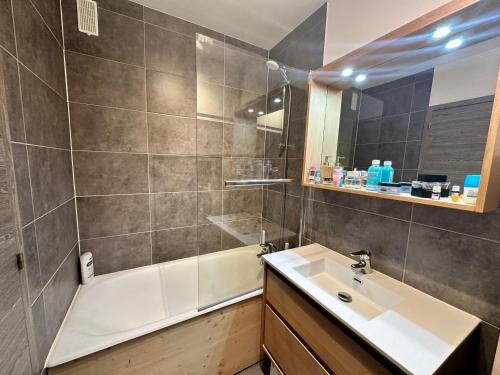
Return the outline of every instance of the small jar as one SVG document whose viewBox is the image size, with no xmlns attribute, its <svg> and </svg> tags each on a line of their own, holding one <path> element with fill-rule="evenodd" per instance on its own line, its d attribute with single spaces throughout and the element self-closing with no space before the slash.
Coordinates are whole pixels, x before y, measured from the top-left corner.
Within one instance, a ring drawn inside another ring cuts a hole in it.
<svg viewBox="0 0 500 375">
<path fill-rule="evenodd" d="M 455 184 L 452 188 L 450 195 L 451 200 L 454 202 L 458 202 L 460 199 L 460 186 L 456 185 Z"/>
<path fill-rule="evenodd" d="M 439 200 L 441 196 L 441 186 L 439 185 L 434 185 L 432 189 L 432 194 L 431 199 L 434 200 Z"/>
</svg>

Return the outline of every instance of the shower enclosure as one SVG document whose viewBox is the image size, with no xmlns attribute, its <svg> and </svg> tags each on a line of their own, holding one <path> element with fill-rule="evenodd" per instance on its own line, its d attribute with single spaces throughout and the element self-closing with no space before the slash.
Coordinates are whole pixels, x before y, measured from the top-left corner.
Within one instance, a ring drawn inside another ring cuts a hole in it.
<svg viewBox="0 0 500 375">
<path fill-rule="evenodd" d="M 261 288 L 263 279 L 262 264 L 257 255 L 262 251 L 260 244 L 264 242 L 272 242 L 276 247 L 283 248 L 284 229 L 281 220 L 268 220 L 264 201 L 268 189 L 281 190 L 284 184 L 264 185 L 265 180 L 286 178 L 287 120 L 289 102 L 286 97 L 289 86 L 280 84 L 276 89 L 268 89 L 268 78 L 272 73 L 282 80 L 280 67 L 267 63 L 267 56 L 253 53 L 221 40 L 198 34 L 196 44 L 198 189 L 199 225 L 198 290 L 199 309 L 203 309 Z M 284 204 L 278 207 L 282 218 Z"/>
</svg>

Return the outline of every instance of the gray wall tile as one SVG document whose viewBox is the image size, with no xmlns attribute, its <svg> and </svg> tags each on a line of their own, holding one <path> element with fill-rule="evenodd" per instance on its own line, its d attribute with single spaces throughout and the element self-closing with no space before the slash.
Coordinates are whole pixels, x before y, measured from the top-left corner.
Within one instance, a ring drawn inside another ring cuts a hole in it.
<svg viewBox="0 0 500 375">
<path fill-rule="evenodd" d="M 19 59 L 29 68 L 45 81 L 63 97 L 65 97 L 64 63 L 62 47 L 59 44 L 29 0 L 22 0 L 20 1 L 14 1 L 14 13 L 16 28 L 16 35 L 18 47 Z"/>
<path fill-rule="evenodd" d="M 207 224 L 213 222 L 212 220 L 216 220 L 220 221 L 220 217 L 222 214 L 222 191 L 200 191 L 197 193 L 198 207 L 198 224 Z"/>
<path fill-rule="evenodd" d="M 51 278 L 61 263 L 66 257 L 69 252 L 75 245 L 78 239 L 77 234 L 75 204 L 74 200 L 72 200 L 36 221 L 35 225 L 36 231 L 36 236 L 40 265 L 41 276 L 43 285 Z"/>
<path fill-rule="evenodd" d="M 197 224 L 198 211 L 197 208 L 197 192 L 181 192 L 179 193 L 171 193 L 153 194 L 150 196 L 151 202 L 151 226 L 153 230 L 157 230 L 190 226 L 193 226 Z"/>
<path fill-rule="evenodd" d="M 115 196 L 93 197 L 77 197 L 79 227 L 81 239 L 86 239 L 132 233 L 143 232 L 149 230 L 149 212 L 148 195 L 119 195 Z"/>
<path fill-rule="evenodd" d="M 98 11 L 99 25 L 99 37 L 86 35 L 78 30 L 78 23 L 76 2 L 70 1 L 64 1 L 64 16 L 65 48 L 69 50 L 116 61 L 135 65 L 144 66 L 144 25 L 142 21 L 137 20 L 100 8 Z"/>
<path fill-rule="evenodd" d="M 6 112 L 8 116 L 8 125 L 10 132 L 10 140 L 20 142 L 25 142 L 24 126 L 23 119 L 18 72 L 17 63 L 15 59 L 4 51 L 0 49 L 0 74 L 3 78 L 4 82 Z"/>
<path fill-rule="evenodd" d="M 479 214 L 459 211 L 455 210 L 419 205 L 415 205 L 413 213 L 413 222 L 423 224 L 453 231 L 500 242 L 500 209 L 483 214 Z"/>
<path fill-rule="evenodd" d="M 196 138 L 197 144 L 197 155 L 202 156 L 222 156 L 223 148 L 223 124 L 220 122 L 202 120 L 198 119 L 197 121 L 197 134 Z"/>
<path fill-rule="evenodd" d="M 222 232 L 219 226 L 210 224 L 208 225 L 201 225 L 197 227 L 198 239 L 198 247 L 199 255 L 202 255 L 220 251 L 222 250 Z"/>
<path fill-rule="evenodd" d="M 204 191 L 221 190 L 223 185 L 222 176 L 222 158 L 218 157 L 197 157 L 196 163 L 197 167 L 197 183 L 198 191 Z"/>
<path fill-rule="evenodd" d="M 149 233 L 134 234 L 81 241 L 81 252 L 91 251 L 93 255 L 96 275 L 104 274 L 144 266 L 151 264 L 151 242 Z"/>
<path fill-rule="evenodd" d="M 198 33 L 214 38 L 218 40 L 223 40 L 224 36 L 221 34 L 216 32 L 197 25 L 186 21 L 158 11 L 145 7 L 144 10 L 144 19 L 146 23 L 150 23 L 164 28 L 170 31 L 178 32 L 178 33 L 193 37 Z"/>
<path fill-rule="evenodd" d="M 408 251 L 404 281 L 409 284 L 423 291 L 473 314 L 497 326 L 500 325 L 499 295 L 500 281 L 496 274 L 496 267 L 500 262 L 499 243 L 488 241 L 428 227 L 417 224 L 412 224 L 408 246 Z M 473 256 L 470 255 L 473 248 Z"/>
<path fill-rule="evenodd" d="M 196 157 L 186 156 L 176 156 L 154 155 L 150 155 L 150 174 L 151 192 L 167 192 L 190 191 L 196 191 L 196 182 L 197 178 L 196 167 Z"/>
<path fill-rule="evenodd" d="M 148 154 L 142 154 L 113 153 L 103 152 L 95 152 L 77 151 L 73 153 L 73 160 L 76 192 L 77 196 L 94 195 L 127 194 L 144 193 L 148 193 Z"/>
<path fill-rule="evenodd" d="M 267 58 L 268 54 L 268 51 L 262 48 L 253 45 L 232 37 L 226 35 L 225 38 L 225 44 L 245 51 L 248 52 Z"/>
<path fill-rule="evenodd" d="M 64 31 L 65 45 L 67 50 L 83 53 L 85 54 L 134 65 L 144 66 L 144 24 L 140 21 L 103 9 L 99 9 L 99 37 L 86 35 L 78 30 L 78 22 L 76 5 L 76 1 L 65 1 L 64 6 Z"/>
<path fill-rule="evenodd" d="M 196 139 L 197 120 L 193 119 L 149 113 L 147 117 L 149 140 L 149 152 L 156 154 L 196 155 Z"/>
<path fill-rule="evenodd" d="M 38 217 L 68 200 L 74 195 L 72 171 L 71 156 L 69 151 L 60 150 L 34 146 L 28 146 L 28 155 L 35 212 L 35 216 Z"/>
<path fill-rule="evenodd" d="M 108 106 L 128 109 L 145 110 L 145 76 L 144 69 L 137 67 L 116 62 L 101 59 L 68 51 L 66 53 L 68 84 L 69 100 L 75 102 Z"/>
<path fill-rule="evenodd" d="M 16 187 L 21 225 L 26 225 L 34 219 L 32 198 L 29 174 L 28 160 L 27 149 L 25 145 L 17 144 L 12 144 L 12 156 L 14 163 L 14 168 L 16 183 Z"/>
<path fill-rule="evenodd" d="M 223 210 L 224 220 L 228 221 L 246 219 L 252 217 L 260 217 L 262 209 L 262 189 L 253 189 L 251 190 L 227 190 L 223 192 Z"/>
<path fill-rule="evenodd" d="M 224 85 L 224 44 L 213 39 L 206 39 L 206 37 L 201 37 L 197 39 L 196 60 L 196 72 L 197 80 L 199 81 L 215 83 L 220 85 Z"/>
<path fill-rule="evenodd" d="M 198 255 L 197 230 L 196 226 L 190 227 L 171 229 L 152 232 L 153 254 L 153 263 L 159 263 L 190 257 Z"/>
<path fill-rule="evenodd" d="M 79 283 L 79 265 L 78 250 L 75 246 L 61 267 L 44 290 L 43 295 L 46 311 L 45 310 L 47 337 L 50 343 L 53 341 L 61 325 L 73 299 Z"/>
<path fill-rule="evenodd" d="M 11 4 L 11 0 L 0 0 L 0 7 L 1 10 L 0 15 L 0 45 L 2 46 L 14 55 L 16 54 L 15 47 L 15 42 L 13 22 L 11 14 L 12 14 Z"/>
<path fill-rule="evenodd" d="M 143 6 L 134 2 L 127 0 L 98 0 L 97 2 L 99 7 L 118 13 L 134 18 L 141 20 L 143 19 Z M 65 1 L 72 1 L 70 0 L 62 0 Z"/>
<path fill-rule="evenodd" d="M 223 107 L 224 87 L 220 85 L 198 80 L 197 83 L 197 114 L 198 118 L 204 118 L 216 121 L 222 121 L 223 117 Z"/>
<path fill-rule="evenodd" d="M 35 346 L 35 351 L 36 360 L 32 360 L 32 369 L 38 374 L 40 374 L 44 367 L 45 363 L 51 344 L 47 337 L 46 322 L 44 301 L 43 294 L 41 294 L 31 307 L 31 311 Z"/>
<path fill-rule="evenodd" d="M 173 75 L 147 70 L 147 108 L 149 112 L 153 112 L 181 116 L 194 118 L 196 115 L 196 85 L 193 80 L 181 78 Z"/>
<path fill-rule="evenodd" d="M 62 46 L 62 36 L 61 15 L 60 2 L 56 0 L 40 0 L 32 2 L 32 3 L 36 8 L 58 41 Z"/>
<path fill-rule="evenodd" d="M 250 55 L 231 48 L 226 48 L 225 53 L 225 84 L 231 87 L 258 93 L 265 93 L 267 88 L 267 73 L 268 71 L 265 58 Z"/>
<path fill-rule="evenodd" d="M 123 152 L 147 152 L 147 127 L 146 114 L 142 112 L 111 108 L 106 108 L 98 106 L 70 103 L 72 141 L 74 150 L 110 151 Z"/>
<path fill-rule="evenodd" d="M 20 68 L 21 78 L 22 96 L 27 143 L 59 148 L 70 149 L 70 143 L 67 102 L 57 94 L 30 72 L 23 67 Z"/>
<path fill-rule="evenodd" d="M 239 121 L 233 125 L 224 122 L 224 155 L 226 156 L 253 157 L 260 158 L 264 157 L 264 146 L 265 132 L 257 127 L 255 124 L 249 123 L 243 121 Z"/>
<path fill-rule="evenodd" d="M 195 39 L 148 24 L 146 24 L 146 67 L 151 70 L 177 75 L 186 78 L 196 79 L 196 48 Z"/>
</svg>

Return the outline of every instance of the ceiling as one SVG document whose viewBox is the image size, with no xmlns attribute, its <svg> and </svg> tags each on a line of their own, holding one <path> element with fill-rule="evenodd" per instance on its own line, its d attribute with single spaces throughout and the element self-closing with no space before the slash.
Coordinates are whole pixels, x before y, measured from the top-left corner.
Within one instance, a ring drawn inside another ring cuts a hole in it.
<svg viewBox="0 0 500 375">
<path fill-rule="evenodd" d="M 211 29 L 266 49 L 271 49 L 291 31 L 323 4 L 327 1 L 325 0 L 201 0 L 131 0 L 146 6 Z"/>
</svg>

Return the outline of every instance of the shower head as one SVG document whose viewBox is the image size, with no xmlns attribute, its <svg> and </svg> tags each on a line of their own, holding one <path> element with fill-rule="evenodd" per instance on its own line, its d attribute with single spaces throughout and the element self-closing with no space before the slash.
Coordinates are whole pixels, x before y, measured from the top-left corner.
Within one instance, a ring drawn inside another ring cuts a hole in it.
<svg viewBox="0 0 500 375">
<path fill-rule="evenodd" d="M 268 60 L 266 63 L 267 66 L 269 70 L 276 71 L 280 68 L 280 65 L 274 60 Z"/>
<path fill-rule="evenodd" d="M 282 76 L 285 85 L 290 84 L 290 82 L 287 76 L 286 72 L 286 68 L 274 60 L 268 60 L 266 63 L 267 66 L 269 70 L 276 71 L 278 71 L 279 70 Z"/>
</svg>

